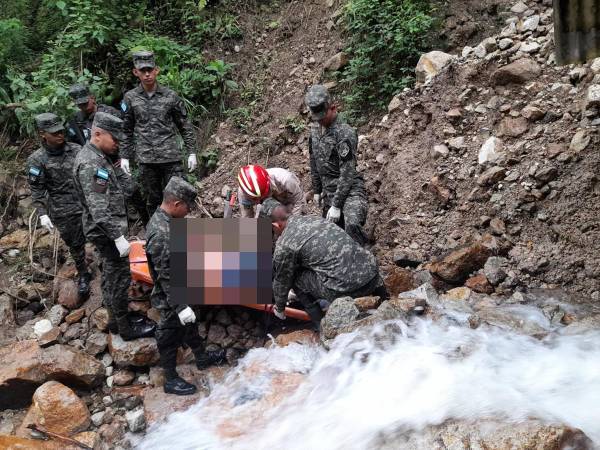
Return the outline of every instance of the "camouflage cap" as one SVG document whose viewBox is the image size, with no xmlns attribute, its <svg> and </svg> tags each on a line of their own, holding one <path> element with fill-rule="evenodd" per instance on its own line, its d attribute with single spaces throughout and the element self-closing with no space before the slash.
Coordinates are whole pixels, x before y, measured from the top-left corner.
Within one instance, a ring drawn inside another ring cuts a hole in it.
<svg viewBox="0 0 600 450">
<path fill-rule="evenodd" d="M 310 87 L 305 96 L 305 102 L 311 113 L 313 120 L 320 120 L 324 118 L 330 105 L 330 97 L 327 89 L 325 86 L 316 84 Z"/>
<path fill-rule="evenodd" d="M 136 69 L 151 68 L 157 67 L 156 66 L 154 58 L 154 53 L 150 51 L 140 51 L 132 53 L 134 66 Z"/>
<path fill-rule="evenodd" d="M 35 116 L 35 122 L 38 130 L 51 133 L 55 133 L 59 131 L 64 131 L 64 127 L 63 122 L 60 117 L 55 114 L 51 113 L 43 113 Z"/>
<path fill-rule="evenodd" d="M 164 190 L 164 194 L 170 194 L 179 199 L 185 202 L 191 209 L 195 204 L 195 200 L 197 196 L 197 192 L 195 188 L 191 184 L 187 182 L 182 178 L 177 176 L 171 177 Z"/>
<path fill-rule="evenodd" d="M 123 125 L 124 124 L 123 120 L 115 116 L 105 112 L 97 112 L 94 117 L 92 126 L 99 128 L 110 133 L 113 137 L 119 141 L 122 141 L 124 138 Z"/>
<path fill-rule="evenodd" d="M 73 99 L 74 103 L 78 105 L 87 103 L 89 99 L 90 95 L 89 89 L 87 85 L 83 84 L 75 84 L 70 87 L 68 92 L 71 98 Z"/>
<path fill-rule="evenodd" d="M 271 197 L 267 197 L 260 205 L 259 218 L 267 218 L 271 220 L 273 219 L 273 213 L 278 206 L 284 206 L 280 202 L 275 199 Z"/>
</svg>

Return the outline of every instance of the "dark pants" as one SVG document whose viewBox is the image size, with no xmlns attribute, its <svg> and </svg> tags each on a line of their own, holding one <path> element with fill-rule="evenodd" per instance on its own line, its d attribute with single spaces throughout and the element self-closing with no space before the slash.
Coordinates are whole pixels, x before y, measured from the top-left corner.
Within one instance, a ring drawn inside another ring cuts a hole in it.
<svg viewBox="0 0 600 450">
<path fill-rule="evenodd" d="M 143 195 L 141 186 L 138 180 L 133 180 L 134 184 L 134 188 L 132 196 L 128 199 L 128 203 L 134 208 L 140 220 L 144 226 L 148 223 L 149 219 L 145 197 Z"/>
<path fill-rule="evenodd" d="M 129 261 L 128 257 L 120 257 L 118 251 L 114 242 L 107 237 L 93 239 L 92 242 L 100 254 L 102 265 L 102 271 L 101 286 L 104 304 L 112 318 L 117 318 L 125 316 L 128 312 L 128 291 L 131 280 Z"/>
<path fill-rule="evenodd" d="M 368 210 L 368 203 L 366 197 L 361 194 L 351 194 L 347 198 L 342 209 L 342 213 L 340 219 L 337 223 L 340 227 L 344 229 L 348 235 L 352 237 L 359 245 L 363 246 L 367 243 L 368 239 L 366 234 L 362 228 L 366 222 Z M 326 217 L 330 205 L 325 204 L 323 208 L 322 217 Z"/>
<path fill-rule="evenodd" d="M 196 322 L 182 327 L 177 312 L 173 309 L 160 310 L 160 319 L 155 336 L 157 341 L 160 357 L 160 365 L 164 369 L 166 378 L 169 379 L 177 376 L 176 368 L 177 354 L 178 348 L 184 344 L 188 346 L 192 351 L 197 359 L 203 354 L 205 348 L 204 341 L 199 335 Z"/>
<path fill-rule="evenodd" d="M 81 275 L 88 271 L 85 259 L 85 238 L 83 230 L 82 219 L 81 213 L 62 217 L 52 217 L 51 220 L 58 230 L 62 239 L 68 247 L 71 255 L 73 257 L 78 274 Z"/>
<path fill-rule="evenodd" d="M 139 167 L 140 171 L 140 179 L 146 198 L 146 204 L 148 215 L 150 218 L 162 201 L 163 193 L 164 188 L 172 176 L 176 176 L 183 177 L 184 174 L 181 162 L 168 163 L 146 164 L 140 163 Z"/>
</svg>

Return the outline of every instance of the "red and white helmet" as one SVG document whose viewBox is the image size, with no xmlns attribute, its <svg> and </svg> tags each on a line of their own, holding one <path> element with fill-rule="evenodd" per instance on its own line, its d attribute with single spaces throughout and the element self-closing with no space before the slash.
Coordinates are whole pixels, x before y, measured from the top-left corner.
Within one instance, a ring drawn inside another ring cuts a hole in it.
<svg viewBox="0 0 600 450">
<path fill-rule="evenodd" d="M 270 179 L 267 170 L 261 166 L 257 165 L 249 165 L 241 167 L 238 176 L 238 183 L 243 192 L 248 196 L 254 199 L 259 199 L 261 200 L 269 196 L 270 188 Z"/>
</svg>

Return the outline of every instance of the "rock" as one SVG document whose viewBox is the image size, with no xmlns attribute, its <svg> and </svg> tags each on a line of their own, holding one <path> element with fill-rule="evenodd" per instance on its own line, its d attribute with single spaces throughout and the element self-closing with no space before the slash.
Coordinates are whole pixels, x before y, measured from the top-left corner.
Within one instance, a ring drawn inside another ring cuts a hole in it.
<svg viewBox="0 0 600 450">
<path fill-rule="evenodd" d="M 600 72 L 600 58 L 595 58 L 592 62 L 590 69 L 592 70 L 594 74 L 599 74 Z"/>
<path fill-rule="evenodd" d="M 487 55 L 487 51 L 484 45 L 480 44 L 473 49 L 473 53 L 479 58 L 483 58 Z"/>
<path fill-rule="evenodd" d="M 0 345 L 11 340 L 15 335 L 16 329 L 16 325 L 13 308 L 13 304 L 12 300 L 9 296 L 4 294 L 0 294 Z"/>
<path fill-rule="evenodd" d="M 347 54 L 343 52 L 339 52 L 331 57 L 325 62 L 324 66 L 324 70 L 331 71 L 338 71 L 347 65 L 349 61 L 349 58 Z"/>
<path fill-rule="evenodd" d="M 534 31 L 538 28 L 540 21 L 540 16 L 538 15 L 534 15 L 524 20 L 521 27 L 519 27 L 521 32 Z"/>
<path fill-rule="evenodd" d="M 46 317 L 51 322 L 53 326 L 59 326 L 68 313 L 67 309 L 60 305 L 55 305 L 47 312 Z"/>
<path fill-rule="evenodd" d="M 498 127 L 498 136 L 504 136 L 517 137 L 525 133 L 529 129 L 529 124 L 526 118 L 522 117 L 505 117 L 500 123 Z"/>
<path fill-rule="evenodd" d="M 61 285 L 57 300 L 58 304 L 63 306 L 68 309 L 75 309 L 79 307 L 81 302 L 80 301 L 78 294 L 77 286 L 75 284 L 72 280 L 65 280 Z"/>
<path fill-rule="evenodd" d="M 486 262 L 484 266 L 484 273 L 488 281 L 493 285 L 497 285 L 501 283 L 507 276 L 507 274 L 503 268 L 509 261 L 505 258 L 491 256 Z"/>
<path fill-rule="evenodd" d="M 35 335 L 39 338 L 43 335 L 50 331 L 53 327 L 52 322 L 47 319 L 43 319 L 36 322 L 33 329 Z"/>
<path fill-rule="evenodd" d="M 360 312 L 354 304 L 354 300 L 350 297 L 342 297 L 335 300 L 330 306 L 325 316 L 321 321 L 322 335 L 327 339 L 331 339 L 338 335 L 341 330 L 350 325 L 358 318 Z"/>
<path fill-rule="evenodd" d="M 498 42 L 498 46 L 500 49 L 501 50 L 505 50 L 513 46 L 513 40 L 509 38 L 503 38 Z"/>
<path fill-rule="evenodd" d="M 114 375 L 113 383 L 118 386 L 123 386 L 131 384 L 135 378 L 135 373 L 131 371 L 127 370 L 118 370 Z"/>
<path fill-rule="evenodd" d="M 397 110 L 401 107 L 402 103 L 399 97 L 398 96 L 394 96 L 390 102 L 388 106 L 388 112 L 391 113 Z"/>
<path fill-rule="evenodd" d="M 319 340 L 318 333 L 311 330 L 298 330 L 293 332 L 283 333 L 279 334 L 275 339 L 275 342 L 277 346 L 284 347 L 292 343 L 305 344 L 317 344 Z"/>
<path fill-rule="evenodd" d="M 595 314 L 581 319 L 570 324 L 564 328 L 561 332 L 561 334 L 570 335 L 581 334 L 586 333 L 592 331 L 596 331 L 600 330 L 600 314 Z"/>
<path fill-rule="evenodd" d="M 390 296 L 395 297 L 399 294 L 403 292 L 409 291 L 415 288 L 416 286 L 415 280 L 412 272 L 409 270 L 397 267 L 394 267 L 385 278 L 385 284 L 390 295 Z"/>
<path fill-rule="evenodd" d="M 496 50 L 497 46 L 497 42 L 495 38 L 493 37 L 488 37 L 482 41 L 480 45 L 482 45 L 488 54 Z"/>
<path fill-rule="evenodd" d="M 473 291 L 479 293 L 486 294 L 490 294 L 494 292 L 494 288 L 489 282 L 484 274 L 478 274 L 468 279 L 465 283 L 465 286 L 469 288 Z"/>
<path fill-rule="evenodd" d="M 127 412 L 125 416 L 127 421 L 128 427 L 131 432 L 136 433 L 145 430 L 146 426 L 146 422 L 143 407 L 135 410 Z"/>
<path fill-rule="evenodd" d="M 459 301 L 466 301 L 470 298 L 471 294 L 471 290 L 467 287 L 458 287 L 448 291 L 442 296 L 442 300 Z"/>
<path fill-rule="evenodd" d="M 492 233 L 492 234 L 500 236 L 502 235 L 506 232 L 506 228 L 505 224 L 501 219 L 497 218 L 494 218 L 490 220 L 490 229 Z"/>
<path fill-rule="evenodd" d="M 45 383 L 36 390 L 33 396 L 33 402 L 17 434 L 24 437 L 29 436 L 29 431 L 26 426 L 30 424 L 35 424 L 53 432 L 64 435 L 69 436 L 75 433 L 86 430 L 90 424 L 90 413 L 84 401 L 79 398 L 71 389 L 56 381 L 50 381 Z"/>
<path fill-rule="evenodd" d="M 153 365 L 157 363 L 159 358 L 157 344 L 155 338 L 143 338 L 130 341 L 125 341 L 118 335 L 109 334 L 108 345 L 109 351 L 114 360 L 115 364 L 122 366 L 128 366 L 128 365 L 140 367 Z"/>
<path fill-rule="evenodd" d="M 600 106 L 600 84 L 594 84 L 589 87 L 587 91 L 585 106 L 585 109 L 589 109 Z"/>
<path fill-rule="evenodd" d="M 65 317 L 65 322 L 69 324 L 73 324 L 80 321 L 85 315 L 85 309 L 83 308 L 82 308 L 74 310 Z"/>
<path fill-rule="evenodd" d="M 106 331 L 108 327 L 109 318 L 107 308 L 99 308 L 92 314 L 91 319 L 92 323 L 101 331 Z"/>
<path fill-rule="evenodd" d="M 104 423 L 105 411 L 100 411 L 90 416 L 93 424 L 97 427 L 101 426 Z"/>
<path fill-rule="evenodd" d="M 591 137 L 586 130 L 579 130 L 573 137 L 570 144 L 569 148 L 570 150 L 578 153 L 586 149 L 590 143 Z"/>
<path fill-rule="evenodd" d="M 531 105 L 527 105 L 521 112 L 521 115 L 527 119 L 533 122 L 540 120 L 545 117 L 545 113 L 539 108 Z"/>
<path fill-rule="evenodd" d="M 104 369 L 100 362 L 85 353 L 66 345 L 54 345 L 45 349 L 41 348 L 35 340 L 28 340 L 14 343 L 0 348 L 0 360 L 2 364 L 0 368 L 0 409 L 22 407 L 28 405 L 35 390 L 38 386 L 49 380 L 58 380 L 67 385 L 78 388 L 90 388 L 99 385 L 103 379 Z"/>
<path fill-rule="evenodd" d="M 371 296 L 367 297 L 362 297 L 354 299 L 354 304 L 360 312 L 365 312 L 369 310 L 376 309 L 381 305 L 382 301 L 381 297 L 375 296 Z"/>
<path fill-rule="evenodd" d="M 527 5 L 521 1 L 519 1 L 519 2 L 512 6 L 510 10 L 512 12 L 516 14 L 522 14 L 530 8 Z"/>
<path fill-rule="evenodd" d="M 429 83 L 432 79 L 455 59 L 455 56 L 439 51 L 432 51 L 421 56 L 416 67 L 416 79 L 417 83 Z"/>
<path fill-rule="evenodd" d="M 465 138 L 461 136 L 458 137 L 449 139 L 448 141 L 448 145 L 451 149 L 456 150 L 460 150 L 464 148 L 465 148 Z"/>
<path fill-rule="evenodd" d="M 482 173 L 477 179 L 477 183 L 482 186 L 494 184 L 503 179 L 506 173 L 506 169 L 502 167 L 498 166 L 494 166 Z"/>
<path fill-rule="evenodd" d="M 436 175 L 431 179 L 427 185 L 427 190 L 433 194 L 441 203 L 445 205 L 449 203 L 455 196 L 453 190 L 446 185 L 441 176 Z"/>
<path fill-rule="evenodd" d="M 544 183 L 547 183 L 556 179 L 558 175 L 558 171 L 556 167 L 552 166 L 545 166 L 537 169 L 534 175 L 535 179 Z"/>
<path fill-rule="evenodd" d="M 467 46 L 465 46 L 462 51 L 461 54 L 462 57 L 465 58 L 470 55 L 474 51 L 473 47 Z"/>
<path fill-rule="evenodd" d="M 108 344 L 108 338 L 107 334 L 99 332 L 95 332 L 88 337 L 85 345 L 85 349 L 88 354 L 96 356 L 100 353 L 104 352 Z"/>
<path fill-rule="evenodd" d="M 526 82 L 537 78 L 541 73 L 541 68 L 534 60 L 526 58 L 522 58 L 496 70 L 492 76 L 492 80 L 495 85 L 522 84 Z"/>
<path fill-rule="evenodd" d="M 423 255 L 414 250 L 405 248 L 405 249 L 398 250 L 394 251 L 393 256 L 393 260 L 394 264 L 400 267 L 408 267 L 415 268 L 424 262 L 425 259 Z"/>
<path fill-rule="evenodd" d="M 438 145 L 434 146 L 431 152 L 431 155 L 434 159 L 443 158 L 447 157 L 449 153 L 449 148 L 445 145 Z"/>
<path fill-rule="evenodd" d="M 478 159 L 479 164 L 484 164 L 494 162 L 499 159 L 503 155 L 503 151 L 504 147 L 503 141 L 495 137 L 490 137 L 482 146 L 479 152 Z"/>
<path fill-rule="evenodd" d="M 451 252 L 445 256 L 429 263 L 426 267 L 430 272 L 448 283 L 461 283 L 467 279 L 471 273 L 483 267 L 486 261 L 491 256 L 492 251 L 485 241 L 480 241 L 469 245 L 461 247 Z"/>
<path fill-rule="evenodd" d="M 220 345 L 227 336 L 226 330 L 222 325 L 211 324 L 208 333 L 208 342 L 215 343 Z"/>
<path fill-rule="evenodd" d="M 476 314 L 469 318 L 469 323 L 472 328 L 477 328 L 483 324 L 538 338 L 545 337 L 551 328 L 551 324 L 540 309 L 532 306 L 518 305 L 501 306 L 485 307 L 478 310 Z"/>
<path fill-rule="evenodd" d="M 562 144 L 554 143 L 550 143 L 547 148 L 546 151 L 546 155 L 551 159 L 555 158 L 566 151 L 566 147 Z"/>
<path fill-rule="evenodd" d="M 462 111 L 458 108 L 454 108 L 447 111 L 446 116 L 451 122 L 456 123 L 454 124 L 459 123 L 463 116 Z"/>
<path fill-rule="evenodd" d="M 535 42 L 527 42 L 520 45 L 519 49 L 521 52 L 531 54 L 535 53 L 539 51 L 541 47 L 539 43 Z"/>
<path fill-rule="evenodd" d="M 53 345 L 58 343 L 58 339 L 61 333 L 60 328 L 54 326 L 53 328 L 38 338 L 38 344 L 43 348 Z"/>
</svg>

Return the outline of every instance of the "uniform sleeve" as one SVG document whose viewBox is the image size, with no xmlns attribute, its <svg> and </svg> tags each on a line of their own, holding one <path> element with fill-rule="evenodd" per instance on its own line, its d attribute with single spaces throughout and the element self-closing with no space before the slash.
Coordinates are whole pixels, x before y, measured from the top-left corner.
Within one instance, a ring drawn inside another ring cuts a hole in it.
<svg viewBox="0 0 600 450">
<path fill-rule="evenodd" d="M 126 174 L 120 167 L 115 167 L 114 170 L 118 180 L 121 188 L 126 198 L 126 199 L 130 199 L 133 195 L 134 191 L 134 184 L 131 176 Z"/>
<path fill-rule="evenodd" d="M 135 121 L 134 112 L 129 98 L 126 94 L 121 103 L 123 112 L 122 115 L 124 135 L 125 137 L 120 144 L 120 149 L 121 157 L 127 159 L 133 159 L 134 155 L 134 133 Z"/>
<path fill-rule="evenodd" d="M 355 155 L 356 153 L 356 145 L 355 140 L 345 139 L 338 144 L 336 149 L 338 153 L 340 164 L 340 176 L 337 184 L 337 188 L 332 201 L 332 205 L 338 208 L 342 209 L 348 195 L 357 176 Z"/>
<path fill-rule="evenodd" d="M 151 254 L 149 254 L 156 277 L 154 281 L 155 284 L 160 286 L 164 294 L 164 298 L 167 304 L 163 306 L 171 308 L 173 307 L 170 300 L 170 257 L 169 244 L 168 240 L 162 239 L 158 242 L 153 242 Z"/>
<path fill-rule="evenodd" d="M 109 212 L 109 203 L 108 186 L 105 192 L 98 192 L 94 188 L 96 168 L 86 164 L 82 164 L 75 175 L 80 186 L 93 221 L 104 233 L 108 237 L 113 241 L 122 235 L 121 229 L 119 223 L 111 218 Z"/>
<path fill-rule="evenodd" d="M 240 206 L 240 213 L 242 218 L 254 218 L 255 214 L 254 203 L 250 201 L 247 197 L 243 192 L 241 188 L 238 188 L 238 199 Z"/>
<path fill-rule="evenodd" d="M 320 194 L 322 191 L 322 185 L 320 176 L 317 167 L 315 159 L 312 148 L 312 137 L 309 137 L 309 152 L 311 175 L 312 189 L 314 194 Z"/>
<path fill-rule="evenodd" d="M 275 303 L 280 309 L 285 307 L 290 289 L 292 288 L 297 267 L 296 255 L 291 249 L 284 247 L 277 247 L 275 252 L 273 266 L 274 266 L 273 293 Z"/>
<path fill-rule="evenodd" d="M 295 215 L 301 215 L 302 213 L 305 202 L 304 192 L 300 184 L 298 179 L 293 174 L 286 179 L 285 184 L 285 190 L 289 193 L 289 197 L 292 201 L 293 205 L 292 214 Z"/>
<path fill-rule="evenodd" d="M 195 133 L 194 129 L 188 117 L 185 105 L 180 97 L 176 96 L 174 105 L 172 111 L 172 115 L 174 122 L 180 133 L 184 142 L 184 146 L 185 156 L 195 152 L 197 147 Z"/>
<path fill-rule="evenodd" d="M 32 200 L 32 204 L 39 216 L 46 215 L 48 214 L 47 205 L 48 198 L 47 193 L 45 171 L 43 166 L 37 159 L 30 157 L 27 161 L 27 177 L 31 191 Z M 35 174 L 39 171 L 38 175 Z"/>
</svg>

